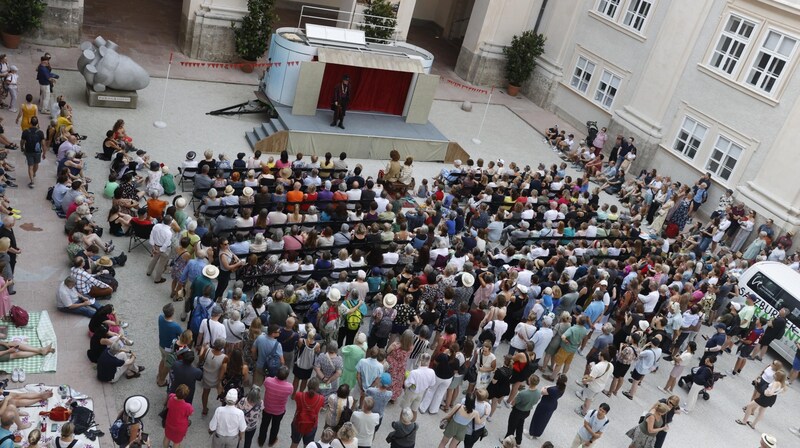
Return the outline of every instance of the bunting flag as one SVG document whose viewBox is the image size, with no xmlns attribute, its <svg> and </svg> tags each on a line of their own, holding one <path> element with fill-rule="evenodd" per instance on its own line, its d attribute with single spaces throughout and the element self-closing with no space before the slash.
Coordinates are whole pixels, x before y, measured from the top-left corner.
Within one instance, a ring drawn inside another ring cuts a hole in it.
<svg viewBox="0 0 800 448">
<path fill-rule="evenodd" d="M 487 95 L 493 92 L 493 86 L 491 92 L 488 90 L 467 85 L 458 82 L 447 78 L 441 78 L 443 82 L 455 87 L 463 89 L 471 92 L 476 93 Z"/>
<path fill-rule="evenodd" d="M 282 63 L 281 62 L 269 63 L 251 62 L 253 63 L 212 63 L 188 61 L 181 61 L 180 65 L 184 67 L 198 68 L 229 69 L 240 68 L 244 66 L 249 66 L 259 68 L 281 67 Z M 303 61 L 287 61 L 286 64 L 290 66 L 299 66 Z"/>
</svg>

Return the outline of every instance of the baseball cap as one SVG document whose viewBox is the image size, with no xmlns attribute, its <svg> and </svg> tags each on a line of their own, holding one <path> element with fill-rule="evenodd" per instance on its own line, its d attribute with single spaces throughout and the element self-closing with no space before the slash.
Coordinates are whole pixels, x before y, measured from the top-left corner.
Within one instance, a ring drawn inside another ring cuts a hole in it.
<svg viewBox="0 0 800 448">
<path fill-rule="evenodd" d="M 392 382 L 391 377 L 392 376 L 388 373 L 384 372 L 381 376 L 381 384 L 384 386 L 390 386 Z"/>
<path fill-rule="evenodd" d="M 718 323 L 714 325 L 715 330 L 716 329 L 725 329 L 726 327 L 727 326 L 723 323 Z"/>
</svg>

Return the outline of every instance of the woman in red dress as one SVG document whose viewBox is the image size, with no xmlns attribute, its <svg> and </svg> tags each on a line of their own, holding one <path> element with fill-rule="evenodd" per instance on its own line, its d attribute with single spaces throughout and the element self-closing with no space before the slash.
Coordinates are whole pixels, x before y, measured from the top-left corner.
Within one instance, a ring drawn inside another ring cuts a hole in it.
<svg viewBox="0 0 800 448">
<path fill-rule="evenodd" d="M 180 448 L 182 442 L 188 430 L 190 424 L 189 417 L 193 414 L 194 410 L 193 406 L 185 400 L 189 393 L 189 387 L 181 383 L 177 388 L 175 393 L 169 395 L 167 402 L 167 414 L 164 428 L 165 436 L 163 445 L 168 446 L 171 441 L 173 448 Z"/>
</svg>

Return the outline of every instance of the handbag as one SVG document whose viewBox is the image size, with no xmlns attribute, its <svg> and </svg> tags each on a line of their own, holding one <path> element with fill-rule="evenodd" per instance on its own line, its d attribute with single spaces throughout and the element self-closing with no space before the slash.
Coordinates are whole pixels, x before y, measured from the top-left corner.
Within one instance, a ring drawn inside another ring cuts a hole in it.
<svg viewBox="0 0 800 448">
<path fill-rule="evenodd" d="M 480 353 L 479 358 L 477 363 L 472 363 L 467 371 L 464 375 L 464 380 L 468 383 L 476 383 L 478 376 L 478 365 L 482 363 L 482 353 Z"/>
</svg>

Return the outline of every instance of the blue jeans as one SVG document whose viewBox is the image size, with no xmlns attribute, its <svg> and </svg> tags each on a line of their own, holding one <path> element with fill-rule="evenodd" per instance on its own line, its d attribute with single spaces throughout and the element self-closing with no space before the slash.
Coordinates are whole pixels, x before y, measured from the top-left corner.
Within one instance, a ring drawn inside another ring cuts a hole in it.
<svg viewBox="0 0 800 448">
<path fill-rule="evenodd" d="M 84 306 L 72 309 L 64 307 L 59 307 L 58 310 L 65 313 L 81 315 L 89 318 L 93 317 L 96 312 L 101 306 L 96 302 L 93 304 L 88 306 Z"/>
</svg>

